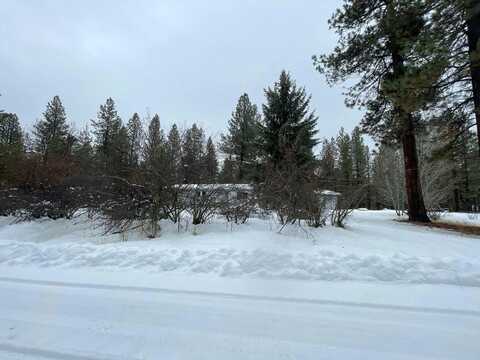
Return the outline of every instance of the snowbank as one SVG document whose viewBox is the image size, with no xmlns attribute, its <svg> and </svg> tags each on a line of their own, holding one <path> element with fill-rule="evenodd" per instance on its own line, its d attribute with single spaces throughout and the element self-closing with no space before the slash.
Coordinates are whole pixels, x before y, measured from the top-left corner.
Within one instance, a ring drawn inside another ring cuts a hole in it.
<svg viewBox="0 0 480 360">
<path fill-rule="evenodd" d="M 119 242 L 119 236 L 103 237 L 85 221 L 75 224 L 67 221 L 45 221 L 8 225 L 7 218 L 0 221 L 0 264 L 15 266 L 27 266 L 77 268 L 86 267 L 112 271 L 133 269 L 154 272 L 168 272 L 184 274 L 211 274 L 223 277 L 277 278 L 319 280 L 351 280 L 480 286 L 480 239 L 450 232 L 430 229 L 392 221 L 393 213 L 386 211 L 377 212 L 357 211 L 346 230 L 330 227 L 315 230 L 292 228 L 281 234 L 275 232 L 275 224 L 262 220 L 255 220 L 248 224 L 231 228 L 220 220 L 198 228 L 194 236 L 191 230 L 178 233 L 173 226 L 165 224 L 162 236 L 154 240 L 139 240 L 139 234 L 131 234 L 129 242 Z"/>
<path fill-rule="evenodd" d="M 459 224 L 468 225 L 479 225 L 480 227 L 480 214 L 476 213 L 447 213 L 449 212 L 442 214 L 439 220 L 439 221 L 444 222 Z"/>
</svg>

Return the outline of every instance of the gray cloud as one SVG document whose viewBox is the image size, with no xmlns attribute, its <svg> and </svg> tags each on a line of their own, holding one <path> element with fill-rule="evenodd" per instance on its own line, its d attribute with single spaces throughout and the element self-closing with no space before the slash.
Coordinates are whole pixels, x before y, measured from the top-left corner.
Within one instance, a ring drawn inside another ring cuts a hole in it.
<svg viewBox="0 0 480 360">
<path fill-rule="evenodd" d="M 246 91 L 259 106 L 263 100 L 263 89 L 274 82 L 283 68 L 290 71 L 299 84 L 312 94 L 312 104 L 319 117 L 320 136 L 334 136 L 341 125 L 349 129 L 357 124 L 361 116 L 359 112 L 344 107 L 341 88 L 330 88 L 312 66 L 311 55 L 330 50 L 335 45 L 336 37 L 328 28 L 327 20 L 341 1 L 337 0 L 286 1 L 277 0 L 141 1 L 80 1 L 50 0 L 37 1 L 5 0 L 1 4 L 3 14 L 0 29 L 2 44 L 0 48 L 0 108 L 17 113 L 28 128 L 41 115 L 48 100 L 57 93 L 61 97 L 71 121 L 79 128 L 95 116 L 98 107 L 109 95 L 115 99 L 122 118 L 127 119 L 135 111 L 145 114 L 147 108 L 152 113 L 158 112 L 165 127 L 174 122 L 185 125 L 197 122 L 204 126 L 208 132 L 218 135 L 224 129 L 238 97 Z"/>
</svg>

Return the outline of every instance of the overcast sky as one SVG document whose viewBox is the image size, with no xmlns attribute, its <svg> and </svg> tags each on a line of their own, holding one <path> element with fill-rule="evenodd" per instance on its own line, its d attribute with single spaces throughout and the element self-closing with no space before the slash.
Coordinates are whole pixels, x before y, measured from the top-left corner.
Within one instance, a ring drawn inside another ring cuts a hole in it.
<svg viewBox="0 0 480 360">
<path fill-rule="evenodd" d="M 259 107 L 264 99 L 263 89 L 277 79 L 282 69 L 289 70 L 299 85 L 304 86 L 312 96 L 312 105 L 319 118 L 319 133 L 321 137 L 334 136 L 342 125 L 350 131 L 359 121 L 361 113 L 344 107 L 341 85 L 331 89 L 313 68 L 311 55 L 332 50 L 336 40 L 335 34 L 328 29 L 327 21 L 341 0 L 210 0 L 90 1 L 44 0 L 40 1 L 2 0 L 0 28 L 0 109 L 17 113 L 23 125 L 29 128 L 42 113 L 47 102 L 55 95 L 60 95 L 70 119 L 78 130 L 95 117 L 99 106 L 108 97 L 115 99 L 120 116 L 125 120 L 134 112 L 159 114 L 164 128 L 176 121 L 182 127 L 196 122 L 206 128 L 208 133 L 216 136 L 223 131 L 239 96 L 246 91 Z"/>
</svg>

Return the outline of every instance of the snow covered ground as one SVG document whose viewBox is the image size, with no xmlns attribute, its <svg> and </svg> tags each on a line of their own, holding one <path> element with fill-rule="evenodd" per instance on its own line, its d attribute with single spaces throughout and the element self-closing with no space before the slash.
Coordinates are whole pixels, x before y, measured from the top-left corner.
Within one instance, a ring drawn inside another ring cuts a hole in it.
<svg viewBox="0 0 480 360">
<path fill-rule="evenodd" d="M 174 227 L 165 224 L 161 238 L 146 241 L 137 233 L 129 234 L 129 241 L 121 243 L 118 235 L 102 237 L 85 222 L 45 221 L 8 225 L 10 219 L 0 218 L 0 359 L 276 359 L 479 359 L 480 352 L 480 238 L 392 221 L 394 214 L 388 211 L 356 211 L 347 228 L 300 229 L 292 226 L 278 235 L 275 224 L 261 220 L 232 228 L 220 221 L 178 233 Z"/>
<path fill-rule="evenodd" d="M 443 222 L 459 224 L 468 225 L 479 225 L 480 227 L 480 214 L 478 213 L 452 213 L 446 212 L 442 214 L 439 220 L 439 221 Z"/>
<path fill-rule="evenodd" d="M 268 221 L 253 219 L 250 223 L 232 228 L 221 221 L 178 233 L 174 226 L 165 224 L 163 234 L 156 240 L 138 240 L 142 234 L 130 234 L 128 242 L 121 242 L 118 235 L 105 237 L 99 236 L 100 229 L 91 229 L 89 222 L 80 221 L 76 226 L 65 220 L 24 223 L 8 226 L 8 219 L 4 219 L 0 229 L 0 264 L 13 265 L 34 265 L 39 267 L 92 268 L 115 271 L 119 270 L 138 269 L 151 272 L 164 272 L 198 274 L 210 274 L 225 277 L 239 277 L 317 280 L 350 280 L 464 285 L 469 286 L 480 286 L 480 238 L 441 230 L 434 230 L 391 221 L 395 217 L 391 211 L 357 211 L 345 229 L 330 227 L 319 229 L 291 227 L 279 234 L 275 231 L 278 226 Z"/>
</svg>

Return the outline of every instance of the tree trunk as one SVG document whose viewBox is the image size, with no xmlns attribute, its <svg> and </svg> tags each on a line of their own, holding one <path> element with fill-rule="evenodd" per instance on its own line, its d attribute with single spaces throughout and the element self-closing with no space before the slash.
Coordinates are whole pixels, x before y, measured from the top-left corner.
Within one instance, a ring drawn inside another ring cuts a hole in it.
<svg viewBox="0 0 480 360">
<path fill-rule="evenodd" d="M 480 55 L 479 51 L 480 29 L 480 0 L 471 0 L 469 12 L 469 16 L 467 22 L 467 33 L 470 58 L 470 70 L 472 81 L 472 88 L 474 105 L 474 109 L 477 128 L 477 136 L 479 155 L 480 153 Z"/>
<path fill-rule="evenodd" d="M 427 214 L 422 193 L 419 173 L 418 160 L 416 145 L 415 132 L 413 120 L 411 114 L 405 114 L 405 122 L 402 137 L 403 152 L 404 156 L 406 190 L 408 206 L 408 211 L 409 221 L 423 222 L 428 223 L 430 220 Z"/>
</svg>

